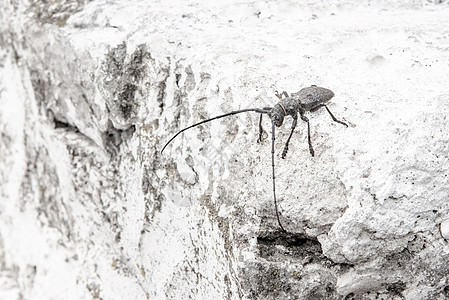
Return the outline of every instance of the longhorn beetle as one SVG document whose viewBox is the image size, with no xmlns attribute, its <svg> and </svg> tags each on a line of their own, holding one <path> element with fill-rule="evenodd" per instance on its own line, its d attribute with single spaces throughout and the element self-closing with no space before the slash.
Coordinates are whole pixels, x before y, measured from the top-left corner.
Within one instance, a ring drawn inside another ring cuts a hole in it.
<svg viewBox="0 0 449 300">
<path fill-rule="evenodd" d="M 264 131 L 262 125 L 262 117 L 265 113 L 271 118 L 272 126 L 272 145 L 271 149 L 272 167 L 272 176 L 273 196 L 277 220 L 280 227 L 284 232 L 286 231 L 282 225 L 279 216 L 276 197 L 275 186 L 274 152 L 275 134 L 275 127 L 280 127 L 283 123 L 285 116 L 291 116 L 293 120 L 291 127 L 291 131 L 283 150 L 282 157 L 284 159 L 287 153 L 289 143 L 297 123 L 299 113 L 300 118 L 307 123 L 308 143 L 310 155 L 314 156 L 314 152 L 310 136 L 310 126 L 308 118 L 305 116 L 305 112 L 309 111 L 313 112 L 323 107 L 327 110 L 333 121 L 349 127 L 347 124 L 335 118 L 326 105 L 329 100 L 334 97 L 334 93 L 329 89 L 319 87 L 314 85 L 301 89 L 298 93 L 292 93 L 290 97 L 287 92 L 283 91 L 280 95 L 276 90 L 276 95 L 280 100 L 274 107 L 254 108 L 237 110 L 202 121 L 187 127 L 181 130 L 170 139 L 161 150 L 161 154 L 169 143 L 184 131 L 210 121 L 240 113 L 247 112 L 253 112 L 260 113 L 259 126 L 259 137 L 257 142 L 261 142 Z"/>
</svg>

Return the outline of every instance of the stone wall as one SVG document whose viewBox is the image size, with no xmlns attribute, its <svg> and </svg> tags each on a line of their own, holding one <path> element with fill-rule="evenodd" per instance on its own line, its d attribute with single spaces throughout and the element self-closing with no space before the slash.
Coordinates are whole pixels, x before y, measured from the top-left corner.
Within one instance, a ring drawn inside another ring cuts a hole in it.
<svg viewBox="0 0 449 300">
<path fill-rule="evenodd" d="M 293 1 L 230 1 L 216 4 L 192 0 L 184 1 L 23 1 L 3 0 L 0 5 L 0 299 L 446 299 L 449 295 L 449 245 L 440 233 L 440 224 L 449 218 L 449 56 L 448 3 L 421 1 L 375 2 L 341 1 L 310 1 L 301 5 Z M 285 160 L 280 155 L 290 132 L 291 117 L 276 131 L 275 150 L 276 189 L 281 221 L 287 232 L 280 230 L 273 205 L 271 163 L 271 123 L 266 116 L 262 123 L 267 133 L 258 144 L 259 116 L 254 113 L 239 114 L 204 124 L 179 135 L 161 154 L 162 147 L 178 130 L 204 119 L 239 109 L 273 106 L 278 102 L 275 91 L 295 92 L 313 84 L 334 90 L 335 96 L 327 105 L 336 117 L 350 125 L 346 127 L 333 121 L 325 109 L 308 113 L 315 156 L 309 154 L 306 123 L 299 119 Z"/>
</svg>

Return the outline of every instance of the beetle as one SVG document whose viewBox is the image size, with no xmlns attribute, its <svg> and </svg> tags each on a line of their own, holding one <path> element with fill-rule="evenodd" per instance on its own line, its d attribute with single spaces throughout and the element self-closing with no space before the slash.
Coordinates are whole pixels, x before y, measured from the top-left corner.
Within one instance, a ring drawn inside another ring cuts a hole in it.
<svg viewBox="0 0 449 300">
<path fill-rule="evenodd" d="M 307 122 L 308 144 L 311 156 L 315 155 L 310 136 L 310 125 L 309 120 L 305 115 L 306 111 L 314 112 L 324 107 L 334 121 L 348 127 L 346 123 L 337 119 L 332 113 L 326 105 L 334 96 L 334 92 L 327 88 L 319 87 L 314 84 L 309 87 L 303 88 L 299 92 L 293 93 L 289 96 L 287 92 L 278 93 L 276 90 L 276 95 L 279 99 L 278 103 L 272 107 L 242 109 L 234 111 L 211 118 L 207 119 L 184 128 L 176 133 L 164 146 L 161 151 L 161 154 L 168 145 L 172 141 L 181 133 L 189 129 L 208 122 L 233 115 L 246 112 L 253 112 L 260 113 L 259 126 L 259 136 L 257 142 L 262 142 L 264 131 L 262 125 L 262 118 L 264 114 L 268 115 L 271 119 L 272 127 L 272 145 L 271 149 L 272 167 L 272 177 L 273 197 L 276 215 L 278 223 L 282 231 L 286 232 L 280 220 L 277 203 L 275 187 L 275 170 L 274 155 L 275 133 L 275 127 L 280 127 L 283 123 L 286 116 L 291 116 L 293 120 L 290 133 L 283 150 L 282 157 L 284 159 L 288 151 L 288 147 L 289 143 L 297 124 L 298 118 L 298 114 L 302 121 Z"/>
</svg>

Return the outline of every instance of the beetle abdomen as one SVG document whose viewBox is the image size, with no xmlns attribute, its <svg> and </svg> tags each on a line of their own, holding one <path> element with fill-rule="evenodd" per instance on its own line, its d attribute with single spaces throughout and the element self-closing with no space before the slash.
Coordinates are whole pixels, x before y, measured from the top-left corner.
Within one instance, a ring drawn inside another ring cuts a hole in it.
<svg viewBox="0 0 449 300">
<path fill-rule="evenodd" d="M 292 97 L 299 98 L 301 105 L 305 110 L 309 110 L 319 104 L 327 102 L 334 97 L 334 92 L 328 89 L 321 87 L 317 87 L 316 85 L 312 85 L 312 86 L 301 89 L 298 93 L 292 93 Z"/>
</svg>

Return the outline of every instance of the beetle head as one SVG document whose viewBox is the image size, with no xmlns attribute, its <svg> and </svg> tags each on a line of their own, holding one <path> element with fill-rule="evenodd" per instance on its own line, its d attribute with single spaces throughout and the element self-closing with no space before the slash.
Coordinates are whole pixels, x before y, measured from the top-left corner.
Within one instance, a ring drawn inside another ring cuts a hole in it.
<svg viewBox="0 0 449 300">
<path fill-rule="evenodd" d="M 277 106 L 274 106 L 271 112 L 271 118 L 274 123 L 276 127 L 280 127 L 282 124 L 284 120 L 284 110 L 279 105 L 275 105 Z"/>
</svg>

